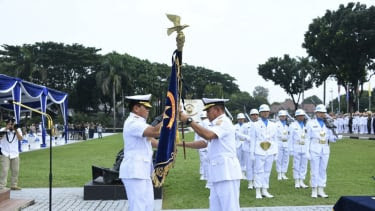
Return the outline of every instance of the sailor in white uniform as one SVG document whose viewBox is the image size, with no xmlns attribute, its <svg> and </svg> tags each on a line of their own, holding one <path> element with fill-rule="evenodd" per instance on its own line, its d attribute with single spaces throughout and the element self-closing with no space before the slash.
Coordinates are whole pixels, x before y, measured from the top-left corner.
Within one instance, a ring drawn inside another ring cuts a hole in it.
<svg viewBox="0 0 375 211">
<path fill-rule="evenodd" d="M 254 187 L 254 168 L 255 160 L 254 153 L 250 153 L 251 151 L 251 141 L 254 141 L 250 139 L 250 133 L 253 127 L 254 127 L 254 123 L 258 121 L 258 119 L 259 113 L 257 109 L 251 109 L 250 114 L 250 120 L 247 124 L 246 127 L 245 134 L 241 135 L 243 136 L 244 142 L 242 146 L 242 153 L 245 165 L 246 173 L 246 178 L 248 181 L 248 189 L 253 189 Z"/>
<path fill-rule="evenodd" d="M 326 107 L 322 104 L 318 104 L 315 109 L 316 119 L 310 120 L 307 124 L 307 135 L 310 139 L 310 153 L 311 159 L 310 164 L 311 170 L 311 180 L 312 192 L 311 197 L 316 198 L 319 196 L 323 198 L 327 198 L 329 196 L 323 191 L 326 186 L 327 174 L 326 174 L 328 163 L 330 151 L 329 142 L 335 142 L 337 138 L 330 129 L 327 128 L 324 120 L 326 117 Z"/>
<path fill-rule="evenodd" d="M 292 144 L 293 162 L 293 177 L 295 180 L 295 188 L 308 188 L 308 186 L 303 182 L 306 176 L 307 170 L 308 159 L 310 159 L 310 151 L 309 153 L 310 140 L 307 133 L 305 116 L 305 112 L 301 109 L 296 109 L 295 116 L 296 120 L 289 127 L 289 140 Z"/>
<path fill-rule="evenodd" d="M 245 121 L 246 119 L 244 114 L 242 113 L 238 113 L 237 116 L 237 123 L 233 126 L 235 126 L 236 138 L 236 147 L 237 157 L 240 163 L 243 174 L 243 179 L 245 179 L 245 170 L 246 170 L 245 165 L 244 158 L 243 160 L 242 146 L 245 140 L 245 138 L 240 135 L 247 133 L 245 132 L 247 128 L 247 124 Z"/>
<path fill-rule="evenodd" d="M 224 102 L 229 101 L 226 99 L 213 99 L 203 98 L 202 100 L 205 106 L 204 108 L 207 112 L 207 116 L 210 122 L 209 126 L 205 128 L 196 123 L 189 117 L 183 113 L 180 114 L 180 120 L 191 126 L 198 135 L 210 142 L 208 150 L 209 166 L 208 180 L 210 183 L 210 191 L 209 204 L 211 211 L 239 211 L 240 209 L 239 201 L 240 187 L 240 179 L 242 178 L 241 167 L 236 155 L 235 136 L 235 129 L 230 119 L 225 114 Z M 186 147 L 196 148 L 208 146 L 203 140 L 201 141 L 189 142 L 185 143 Z"/>
<path fill-rule="evenodd" d="M 287 121 L 287 116 L 288 114 L 286 110 L 280 110 L 278 113 L 279 120 L 280 121 L 276 122 L 277 129 L 278 151 L 276 163 L 276 170 L 278 174 L 277 180 L 287 180 L 286 171 L 287 173 L 289 162 L 289 153 L 291 146 L 290 142 L 288 141 L 289 131 Z"/>
<path fill-rule="evenodd" d="M 128 117 L 124 123 L 123 133 L 124 145 L 124 157 L 120 166 L 119 177 L 122 181 L 126 190 L 128 201 L 130 211 L 153 211 L 154 207 L 154 198 L 153 187 L 151 179 L 151 174 L 153 169 L 152 160 L 152 147 L 157 147 L 158 142 L 152 137 L 158 137 L 159 135 L 160 127 L 162 123 L 160 123 L 154 127 L 146 123 L 146 122 L 151 106 L 150 102 L 151 94 L 146 95 L 128 96 L 126 98 L 129 103 L 129 110 L 131 111 Z"/>
<path fill-rule="evenodd" d="M 255 158 L 255 170 L 254 185 L 256 189 L 256 198 L 261 200 L 262 196 L 269 198 L 275 197 L 268 192 L 269 186 L 269 180 L 273 162 L 275 158 L 278 151 L 278 145 L 276 136 L 277 132 L 277 128 L 275 123 L 268 120 L 270 109 L 268 105 L 262 104 L 259 109 L 260 115 L 260 120 L 254 124 L 254 128 L 250 134 L 250 138 L 252 139 L 251 154 L 254 154 Z"/>
</svg>

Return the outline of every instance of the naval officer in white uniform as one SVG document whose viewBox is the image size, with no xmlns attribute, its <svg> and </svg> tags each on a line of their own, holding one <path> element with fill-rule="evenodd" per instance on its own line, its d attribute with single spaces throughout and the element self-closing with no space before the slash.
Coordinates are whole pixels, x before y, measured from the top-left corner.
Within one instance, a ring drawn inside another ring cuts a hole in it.
<svg viewBox="0 0 375 211">
<path fill-rule="evenodd" d="M 207 112 L 207 116 L 210 122 L 207 128 L 201 126 L 192 120 L 192 118 L 183 113 L 180 114 L 180 120 L 191 126 L 196 133 L 204 139 L 209 141 L 208 150 L 209 167 L 208 180 L 210 183 L 210 191 L 209 204 L 211 211 L 239 211 L 240 209 L 239 201 L 240 187 L 240 179 L 242 178 L 241 167 L 236 155 L 235 129 L 230 119 L 225 114 L 224 102 L 229 101 L 226 99 L 213 99 L 203 98 L 202 100 L 205 106 L 204 108 Z M 195 148 L 208 146 L 207 145 L 204 140 L 185 143 L 187 147 Z"/>
<path fill-rule="evenodd" d="M 126 98 L 129 103 L 129 107 L 130 113 L 124 124 L 123 132 L 124 146 L 124 157 L 120 166 L 119 178 L 122 180 L 128 197 L 129 211 L 153 211 L 154 207 L 154 199 L 153 186 L 151 178 L 151 174 L 153 169 L 152 158 L 153 150 L 152 152 L 152 147 L 157 147 L 158 142 L 153 138 L 159 136 L 160 127 L 162 123 L 160 123 L 154 127 L 146 123 L 150 108 L 152 107 L 150 103 L 151 94 L 146 95 L 128 96 Z"/>
</svg>

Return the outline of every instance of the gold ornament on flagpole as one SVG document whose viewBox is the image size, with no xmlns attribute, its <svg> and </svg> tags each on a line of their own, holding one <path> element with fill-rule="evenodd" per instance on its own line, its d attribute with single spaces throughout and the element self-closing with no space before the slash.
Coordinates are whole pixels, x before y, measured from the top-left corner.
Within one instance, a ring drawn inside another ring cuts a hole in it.
<svg viewBox="0 0 375 211">
<path fill-rule="evenodd" d="M 183 24 L 185 25 L 181 25 L 180 22 L 181 19 L 179 15 L 166 14 L 168 19 L 174 24 L 174 26 L 167 29 L 167 32 L 168 36 L 172 34 L 172 33 L 176 31 L 177 33 L 176 41 L 177 43 L 177 47 L 178 51 L 182 51 L 184 44 L 185 40 L 185 36 L 182 30 L 190 25 Z"/>
</svg>

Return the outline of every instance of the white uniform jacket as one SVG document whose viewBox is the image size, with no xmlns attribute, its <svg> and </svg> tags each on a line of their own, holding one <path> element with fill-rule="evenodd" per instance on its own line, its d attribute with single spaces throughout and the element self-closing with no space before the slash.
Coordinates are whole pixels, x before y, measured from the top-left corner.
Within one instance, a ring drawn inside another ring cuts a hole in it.
<svg viewBox="0 0 375 211">
<path fill-rule="evenodd" d="M 289 140 L 289 129 L 288 125 L 282 125 L 284 124 L 280 121 L 276 122 L 277 129 L 277 133 L 278 147 L 288 148 L 289 150 L 291 147 L 291 143 L 287 140 Z"/>
<path fill-rule="evenodd" d="M 278 152 L 278 146 L 276 134 L 277 134 L 277 128 L 275 123 L 268 120 L 267 119 L 268 122 L 267 127 L 264 122 L 261 119 L 254 123 L 254 127 L 252 129 L 250 133 L 250 139 L 255 141 L 251 141 L 251 153 L 254 153 L 258 155 L 270 155 L 277 154 Z M 265 147 L 262 148 L 262 146 L 267 146 L 268 144 L 263 144 L 269 141 L 269 148 Z"/>
<path fill-rule="evenodd" d="M 16 131 L 10 131 L 5 129 L 7 128 L 2 128 L 0 131 L 7 131 L 7 134 L 2 137 L 0 141 L 0 145 L 2 154 L 7 157 L 11 159 L 17 158 L 19 155 L 19 141 L 15 132 Z M 17 129 L 17 130 L 19 134 L 22 134 L 22 132 L 20 128 Z"/>
<path fill-rule="evenodd" d="M 298 121 L 294 121 L 289 127 L 289 141 L 292 145 L 291 151 L 298 153 L 305 153 L 305 154 L 309 153 L 310 141 L 310 139 L 307 133 L 307 129 L 305 124 L 302 128 Z"/>
<path fill-rule="evenodd" d="M 250 134 L 251 128 L 254 127 L 253 124 L 254 123 L 250 121 L 241 127 L 244 129 L 238 132 L 236 130 L 236 138 L 238 138 L 243 140 L 242 149 L 243 151 L 250 152 L 250 141 L 251 143 Z"/>
<path fill-rule="evenodd" d="M 245 139 L 241 136 L 237 136 L 238 132 L 239 133 L 243 134 L 246 133 L 246 129 L 247 123 L 242 123 L 242 125 L 241 125 L 238 123 L 234 125 L 236 134 L 235 139 L 236 137 L 236 148 L 242 147 L 240 146 L 244 143 Z"/>
<path fill-rule="evenodd" d="M 143 136 L 143 133 L 148 126 L 145 119 L 133 113 L 130 113 L 129 116 L 124 123 L 123 133 L 124 145 L 124 157 L 120 166 L 119 178 L 128 179 L 134 178 L 143 179 L 150 179 L 153 168 L 152 159 L 152 149 L 151 142 L 146 139 L 148 138 Z"/>
<path fill-rule="evenodd" d="M 209 182 L 216 182 L 228 180 L 236 180 L 242 178 L 241 167 L 236 155 L 235 136 L 235 129 L 231 121 L 223 114 L 218 117 L 211 122 L 207 128 L 216 134 L 218 138 L 216 139 L 212 139 L 208 147 L 209 169 Z"/>
<path fill-rule="evenodd" d="M 327 141 L 335 142 L 336 138 L 333 134 L 331 130 L 327 128 L 325 124 L 321 127 L 317 119 L 311 119 L 307 124 L 307 134 L 310 139 L 310 151 L 312 152 L 319 153 L 323 152 L 323 154 L 328 154 L 330 153 L 329 142 Z"/>
</svg>

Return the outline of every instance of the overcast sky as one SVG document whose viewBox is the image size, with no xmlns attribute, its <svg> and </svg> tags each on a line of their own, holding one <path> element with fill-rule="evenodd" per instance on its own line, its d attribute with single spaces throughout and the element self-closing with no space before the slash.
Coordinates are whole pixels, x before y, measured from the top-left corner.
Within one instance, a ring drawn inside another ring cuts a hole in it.
<svg viewBox="0 0 375 211">
<path fill-rule="evenodd" d="M 257 66 L 266 62 L 269 57 L 281 57 L 288 53 L 291 57 L 306 56 L 306 51 L 301 46 L 304 39 L 304 35 L 313 18 L 324 16 L 326 10 L 337 10 L 340 4 L 346 4 L 351 1 L 341 0 L 268 0 L 257 1 L 251 0 L 107 0 L 0 0 L 0 17 L 1 23 L 0 44 L 18 45 L 43 41 L 61 42 L 67 44 L 79 43 L 87 47 L 101 48 L 103 54 L 113 51 L 124 53 L 154 62 L 170 64 L 171 55 L 175 47 L 175 34 L 167 36 L 166 29 L 173 24 L 165 17 L 166 13 L 177 14 L 181 16 L 181 24 L 191 25 L 184 30 L 186 38 L 184 50 L 184 62 L 190 65 L 201 66 L 216 71 L 227 73 L 236 78 L 236 82 L 242 91 L 246 91 L 252 94 L 255 86 L 263 86 L 270 90 L 269 102 L 279 102 L 289 97 L 280 87 L 265 81 L 257 74 Z M 327 84 L 326 102 L 330 100 L 332 95 L 336 98 L 338 90 L 335 81 L 329 80 Z M 305 97 L 316 95 L 323 100 L 323 87 L 318 87 L 306 92 Z M 368 6 L 375 5 L 375 0 L 360 1 Z M 341 95 L 345 90 L 341 88 Z M 372 81 L 371 86 L 375 85 Z"/>
</svg>

